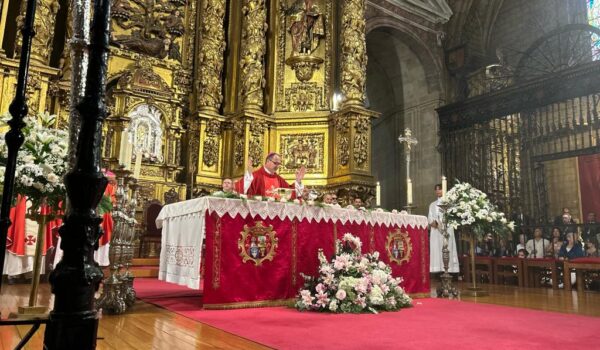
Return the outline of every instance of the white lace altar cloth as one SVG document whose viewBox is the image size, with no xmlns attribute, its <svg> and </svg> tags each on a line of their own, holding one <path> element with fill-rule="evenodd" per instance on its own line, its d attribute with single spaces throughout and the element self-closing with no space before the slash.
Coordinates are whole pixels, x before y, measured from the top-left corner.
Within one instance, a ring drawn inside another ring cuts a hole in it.
<svg viewBox="0 0 600 350">
<path fill-rule="evenodd" d="M 227 214 L 232 217 L 239 215 L 243 218 L 252 217 L 259 217 L 263 219 L 304 220 L 319 222 L 349 223 L 376 225 L 391 227 L 398 227 L 407 226 L 424 229 L 428 226 L 427 218 L 423 216 L 411 215 L 379 211 L 368 211 L 327 206 L 323 207 L 297 204 L 263 201 L 231 199 L 212 197 L 202 197 L 164 206 L 156 220 L 157 227 L 162 229 L 162 236 L 159 275 L 158 279 L 196 289 L 200 289 L 200 265 L 202 250 L 202 244 L 205 234 L 205 216 L 207 212 L 222 217 Z"/>
</svg>

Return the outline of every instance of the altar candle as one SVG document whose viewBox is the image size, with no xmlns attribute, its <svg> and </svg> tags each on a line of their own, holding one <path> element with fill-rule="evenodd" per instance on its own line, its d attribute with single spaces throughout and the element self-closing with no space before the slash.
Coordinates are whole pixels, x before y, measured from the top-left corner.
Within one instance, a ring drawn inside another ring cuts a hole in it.
<svg viewBox="0 0 600 350">
<path fill-rule="evenodd" d="M 136 154 L 136 158 L 134 170 L 134 177 L 137 179 L 139 179 L 140 174 L 141 170 L 142 154 L 142 152 L 138 150 Z"/>
<path fill-rule="evenodd" d="M 412 204 L 413 200 L 412 186 L 412 182 L 411 179 L 407 179 L 407 203 L 408 205 Z"/>
<path fill-rule="evenodd" d="M 128 145 L 127 134 L 126 132 L 123 132 L 121 137 L 121 141 L 119 151 L 119 165 L 124 165 L 125 163 L 127 149 Z"/>
<path fill-rule="evenodd" d="M 380 207 L 381 205 L 381 189 L 380 182 L 377 182 L 376 187 L 376 207 Z"/>
<path fill-rule="evenodd" d="M 133 144 L 129 142 L 127 142 L 126 152 L 125 157 L 124 166 L 125 164 L 125 169 L 130 170 L 131 168 L 131 160 L 132 156 Z"/>
<path fill-rule="evenodd" d="M 442 176 L 442 195 L 445 195 L 447 191 L 447 180 L 445 176 Z"/>
</svg>

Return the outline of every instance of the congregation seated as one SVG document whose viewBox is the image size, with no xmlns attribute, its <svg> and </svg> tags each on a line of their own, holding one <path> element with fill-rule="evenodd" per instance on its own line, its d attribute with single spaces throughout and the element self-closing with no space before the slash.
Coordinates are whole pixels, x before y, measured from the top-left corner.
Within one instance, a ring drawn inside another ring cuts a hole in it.
<svg viewBox="0 0 600 350">
<path fill-rule="evenodd" d="M 585 256 L 582 245 L 579 241 L 575 240 L 573 231 L 566 234 L 566 242 L 562 246 L 559 253 L 559 260 L 571 260 Z"/>
</svg>

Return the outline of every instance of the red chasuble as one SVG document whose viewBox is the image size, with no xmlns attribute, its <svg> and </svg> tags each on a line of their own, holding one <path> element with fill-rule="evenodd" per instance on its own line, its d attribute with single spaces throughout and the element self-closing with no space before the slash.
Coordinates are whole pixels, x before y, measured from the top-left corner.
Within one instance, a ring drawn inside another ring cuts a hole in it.
<svg viewBox="0 0 600 350">
<path fill-rule="evenodd" d="M 277 174 L 270 174 L 262 167 L 253 173 L 253 180 L 247 192 L 247 195 L 252 196 L 272 196 L 271 189 L 278 188 L 292 188 L 292 185 L 288 184 L 282 177 Z"/>
<path fill-rule="evenodd" d="M 10 213 L 11 226 L 9 228 L 7 234 L 7 250 L 11 253 L 18 256 L 25 256 L 28 245 L 35 245 L 35 241 L 37 240 L 37 232 L 26 233 L 26 197 L 18 195 L 17 198 L 16 206 L 11 208 Z M 53 246 L 53 236 L 57 229 L 61 225 L 62 220 L 58 218 L 47 223 L 45 233 L 44 245 L 42 248 L 42 254 L 45 255 L 47 250 Z M 46 207 L 42 209 L 42 213 L 47 214 L 50 209 Z"/>
</svg>

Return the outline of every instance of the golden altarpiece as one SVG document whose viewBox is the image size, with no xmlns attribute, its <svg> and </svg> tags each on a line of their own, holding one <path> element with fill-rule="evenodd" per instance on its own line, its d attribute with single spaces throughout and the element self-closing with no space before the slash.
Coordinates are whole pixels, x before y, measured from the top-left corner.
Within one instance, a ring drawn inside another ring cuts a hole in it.
<svg viewBox="0 0 600 350">
<path fill-rule="evenodd" d="M 255 168 L 260 165 L 269 151 L 279 151 L 284 161 L 279 173 L 290 180 L 301 165 L 307 168 L 306 184 L 311 188 L 338 192 L 341 199 L 358 196 L 369 203 L 373 195 L 373 179 L 371 175 L 371 120 L 376 114 L 363 107 L 367 63 L 365 37 L 365 0 L 336 1 L 332 0 L 114 0 L 112 6 L 112 27 L 108 93 L 111 114 L 105 123 L 103 153 L 105 167 L 113 169 L 123 162 L 134 164 L 137 157 L 142 157 L 140 177 L 142 198 L 147 199 L 183 198 L 205 194 L 218 188 L 224 177 L 240 178 L 243 174 L 247 157 L 252 157 Z M 59 127 L 67 127 L 69 121 L 70 51 L 76 44 L 71 40 L 70 2 L 65 0 L 38 0 L 38 12 L 35 22 L 36 35 L 33 42 L 31 75 L 28 88 L 30 111 L 47 111 L 59 115 Z M 7 111 L 16 83 L 19 40 L 24 1 L 3 0 L 0 25 L 2 45 L 0 83 L 1 89 L 0 112 Z"/>
</svg>

